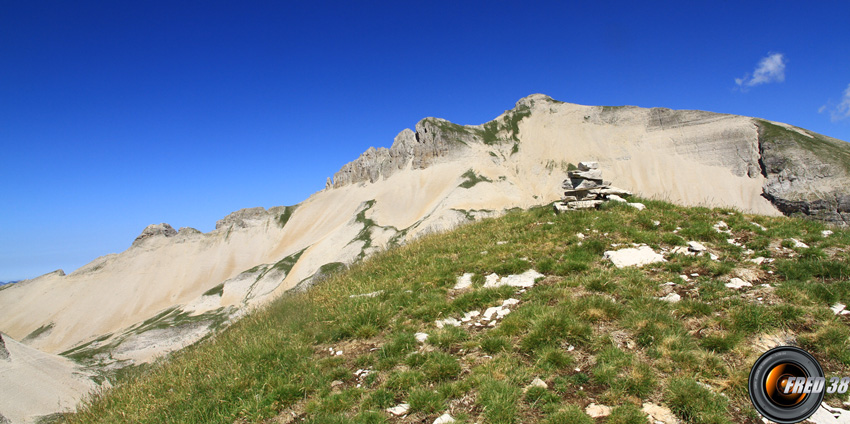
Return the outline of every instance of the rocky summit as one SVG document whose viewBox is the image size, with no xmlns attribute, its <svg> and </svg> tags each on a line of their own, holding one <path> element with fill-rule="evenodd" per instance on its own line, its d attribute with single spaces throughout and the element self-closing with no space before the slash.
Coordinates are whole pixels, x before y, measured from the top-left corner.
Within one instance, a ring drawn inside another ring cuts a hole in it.
<svg viewBox="0 0 850 424">
<path fill-rule="evenodd" d="M 243 316 L 249 308 L 266 303 L 293 288 L 305 289 L 339 269 L 389 247 L 480 218 L 498 216 L 510 209 L 546 205 L 562 200 L 569 202 L 612 200 L 633 195 L 691 206 L 721 206 L 755 214 L 800 216 L 846 227 L 850 221 L 850 144 L 787 124 L 712 112 L 630 107 L 587 106 L 560 102 L 539 93 L 519 100 L 514 107 L 482 125 L 460 125 L 436 118 L 426 118 L 397 134 L 390 147 L 369 148 L 357 159 L 341 167 L 323 190 L 294 206 L 242 209 L 220 220 L 209 234 L 185 227 L 178 231 L 166 223 L 148 226 L 124 252 L 103 256 L 68 274 L 56 272 L 0 288 L 0 331 L 31 349 L 70 358 L 88 367 L 111 370 L 146 362 L 190 344 Z"/>
</svg>

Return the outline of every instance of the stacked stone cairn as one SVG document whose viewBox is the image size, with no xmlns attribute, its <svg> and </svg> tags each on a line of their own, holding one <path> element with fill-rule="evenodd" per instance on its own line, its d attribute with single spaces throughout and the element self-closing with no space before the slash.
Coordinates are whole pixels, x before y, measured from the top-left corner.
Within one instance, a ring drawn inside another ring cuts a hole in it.
<svg viewBox="0 0 850 424">
<path fill-rule="evenodd" d="M 627 202 L 620 196 L 632 196 L 631 192 L 611 186 L 611 181 L 603 181 L 602 173 L 597 162 L 580 162 L 577 170 L 568 171 L 568 179 L 564 180 L 562 187 L 566 190 L 563 202 L 556 202 L 554 206 L 557 213 L 573 210 L 596 208 L 601 204 L 608 201 Z"/>
</svg>

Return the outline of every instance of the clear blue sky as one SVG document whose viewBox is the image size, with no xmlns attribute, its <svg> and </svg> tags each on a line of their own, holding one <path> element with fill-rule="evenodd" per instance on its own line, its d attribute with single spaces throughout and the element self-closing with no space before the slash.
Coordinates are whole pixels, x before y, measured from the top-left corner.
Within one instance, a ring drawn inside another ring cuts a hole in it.
<svg viewBox="0 0 850 424">
<path fill-rule="evenodd" d="M 594 105 L 626 105 L 696 109 L 761 117 L 793 124 L 850 141 L 850 30 L 848 1 L 822 2 L 612 2 L 450 2 L 260 2 L 174 1 L 162 2 L 0 1 L 0 7 L 0 281 L 33 277 L 62 267 L 67 273 L 100 255 L 124 251 L 147 224 L 164 222 L 209 231 L 224 215 L 239 208 L 295 204 L 324 187 L 325 179 L 370 146 L 389 146 L 396 134 L 426 116 L 438 116 L 464 125 L 487 122 L 528 94 L 541 92 L 563 101 Z"/>
</svg>

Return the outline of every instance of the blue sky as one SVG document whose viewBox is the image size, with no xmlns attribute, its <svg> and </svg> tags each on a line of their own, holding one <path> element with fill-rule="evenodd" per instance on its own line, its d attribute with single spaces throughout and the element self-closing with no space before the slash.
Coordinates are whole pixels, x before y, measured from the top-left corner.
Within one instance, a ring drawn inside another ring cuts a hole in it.
<svg viewBox="0 0 850 424">
<path fill-rule="evenodd" d="M 239 208 L 295 204 L 324 187 L 325 179 L 370 146 L 389 146 L 397 133 L 427 116 L 438 116 L 464 125 L 488 122 L 525 95 L 540 92 L 570 103 L 696 109 L 760 117 L 789 123 L 844 140 L 850 140 L 850 4 L 846 2 L 646 2 L 442 2 L 179 2 L 42 2 L 0 1 L 0 147 L 0 281 L 33 277 L 62 267 L 67 273 L 100 255 L 124 251 L 147 224 L 163 222 L 210 231 L 221 217 Z"/>
</svg>

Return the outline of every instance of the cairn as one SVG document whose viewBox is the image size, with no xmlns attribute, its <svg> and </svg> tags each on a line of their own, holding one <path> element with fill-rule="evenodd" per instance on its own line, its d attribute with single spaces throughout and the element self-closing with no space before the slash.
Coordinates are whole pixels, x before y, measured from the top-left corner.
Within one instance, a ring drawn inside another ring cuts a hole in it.
<svg viewBox="0 0 850 424">
<path fill-rule="evenodd" d="M 554 205 L 556 213 L 574 210 L 596 208 L 601 204 L 607 201 L 627 202 L 620 196 L 632 196 L 631 192 L 611 186 L 611 181 L 603 181 L 602 173 L 597 162 L 580 162 L 577 170 L 568 171 L 568 179 L 564 180 L 562 186 L 565 190 L 563 202 L 556 202 Z"/>
</svg>

